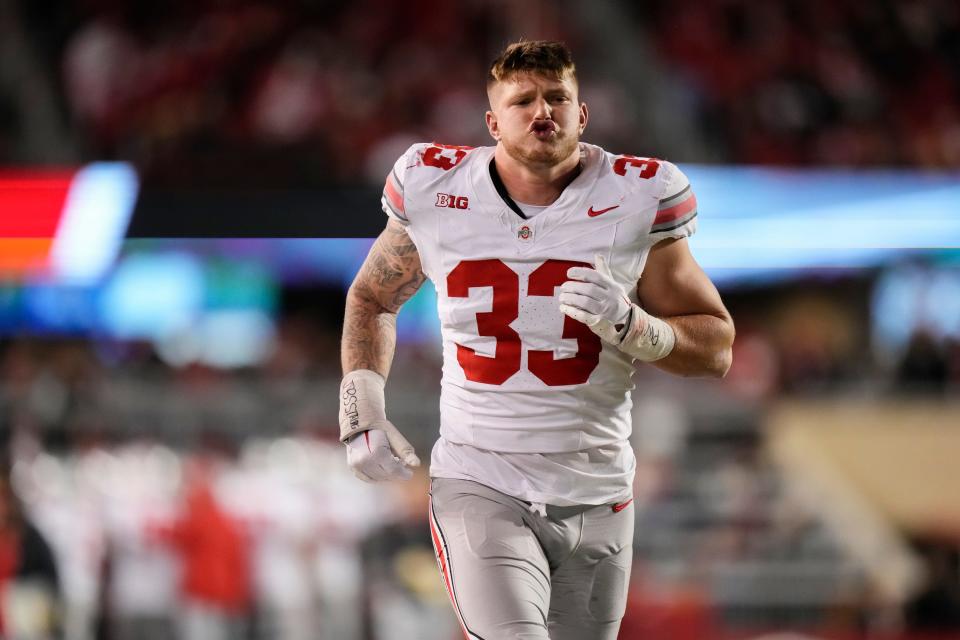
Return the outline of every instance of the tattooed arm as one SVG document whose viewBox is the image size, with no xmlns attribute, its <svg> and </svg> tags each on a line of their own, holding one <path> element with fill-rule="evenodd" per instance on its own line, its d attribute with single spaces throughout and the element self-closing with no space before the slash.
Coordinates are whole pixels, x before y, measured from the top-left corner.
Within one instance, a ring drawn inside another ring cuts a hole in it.
<svg viewBox="0 0 960 640">
<path fill-rule="evenodd" d="M 341 347 L 341 360 L 344 374 L 359 369 L 369 369 L 387 378 L 394 354 L 396 338 L 396 315 L 400 308 L 419 288 L 425 279 L 416 247 L 402 225 L 394 219 L 390 219 L 368 254 L 347 295 Z"/>
</svg>

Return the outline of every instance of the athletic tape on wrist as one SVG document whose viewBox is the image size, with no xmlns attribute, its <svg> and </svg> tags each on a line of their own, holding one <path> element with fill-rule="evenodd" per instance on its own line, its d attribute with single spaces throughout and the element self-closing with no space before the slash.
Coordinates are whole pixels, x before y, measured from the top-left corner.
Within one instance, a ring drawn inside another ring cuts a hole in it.
<svg viewBox="0 0 960 640">
<path fill-rule="evenodd" d="M 619 345 L 620 350 L 637 359 L 646 362 L 652 362 L 666 357 L 672 350 L 675 344 L 675 334 L 673 328 L 665 321 L 649 314 L 637 305 L 633 303 L 626 333 Z"/>
<path fill-rule="evenodd" d="M 376 423 L 386 421 L 384 388 L 386 383 L 382 376 L 372 370 L 360 369 L 345 374 L 340 386 L 340 406 L 339 411 L 340 441 L 344 442 L 353 436 L 369 429 Z"/>
</svg>

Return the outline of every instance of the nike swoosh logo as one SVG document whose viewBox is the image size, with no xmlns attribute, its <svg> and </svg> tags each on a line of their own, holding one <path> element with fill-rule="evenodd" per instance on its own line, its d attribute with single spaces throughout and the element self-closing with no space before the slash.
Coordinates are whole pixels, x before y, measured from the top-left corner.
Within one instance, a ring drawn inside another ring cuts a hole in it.
<svg viewBox="0 0 960 640">
<path fill-rule="evenodd" d="M 614 209 L 618 208 L 621 205 L 616 205 L 611 207 L 599 210 L 594 210 L 592 206 L 588 209 L 587 215 L 590 217 L 595 217 Z"/>
<path fill-rule="evenodd" d="M 618 513 L 623 510 L 633 502 L 633 497 L 627 501 L 619 504 L 613 505 L 612 508 L 613 512 Z"/>
</svg>

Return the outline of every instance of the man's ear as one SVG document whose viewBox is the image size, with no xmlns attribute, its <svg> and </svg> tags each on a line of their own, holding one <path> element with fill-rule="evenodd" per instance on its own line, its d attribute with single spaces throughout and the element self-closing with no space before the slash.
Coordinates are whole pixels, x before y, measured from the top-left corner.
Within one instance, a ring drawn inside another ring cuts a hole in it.
<svg viewBox="0 0 960 640">
<path fill-rule="evenodd" d="M 488 130 L 491 136 L 494 140 L 499 141 L 501 136 L 499 128 L 499 124 L 496 115 L 493 111 L 488 110 L 485 115 L 485 119 Z"/>
<path fill-rule="evenodd" d="M 579 133 L 582 134 L 586 127 L 589 119 L 589 112 L 586 103 L 580 103 L 579 118 Z"/>
</svg>

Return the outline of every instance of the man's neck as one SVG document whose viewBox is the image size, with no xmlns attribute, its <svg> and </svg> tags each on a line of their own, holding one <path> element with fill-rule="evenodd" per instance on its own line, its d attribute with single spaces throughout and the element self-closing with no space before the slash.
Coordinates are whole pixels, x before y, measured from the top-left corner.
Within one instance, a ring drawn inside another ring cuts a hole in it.
<svg viewBox="0 0 960 640">
<path fill-rule="evenodd" d="M 548 205 L 557 200 L 564 189 L 580 173 L 580 154 L 579 147 L 570 157 L 555 165 L 547 166 L 527 165 L 510 156 L 502 145 L 497 145 L 494 158 L 498 173 L 508 193 L 515 201 L 533 205 Z"/>
</svg>

